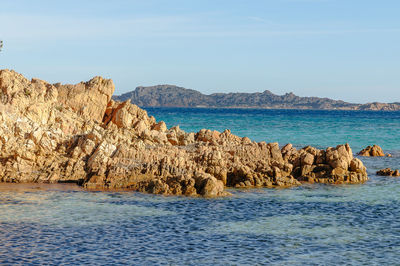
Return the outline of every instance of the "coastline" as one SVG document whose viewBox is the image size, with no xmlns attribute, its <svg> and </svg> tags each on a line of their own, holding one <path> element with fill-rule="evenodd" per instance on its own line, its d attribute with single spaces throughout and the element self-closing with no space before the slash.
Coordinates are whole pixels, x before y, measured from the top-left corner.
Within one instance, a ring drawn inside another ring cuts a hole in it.
<svg viewBox="0 0 400 266">
<path fill-rule="evenodd" d="M 299 186 L 302 182 L 336 184 L 348 183 L 353 184 L 365 182 L 368 178 L 365 166 L 359 159 L 354 158 L 349 144 L 340 145 L 322 150 L 309 146 L 298 149 L 287 143 L 281 150 L 278 143 L 255 142 L 246 137 L 240 137 L 233 134 L 228 130 L 221 132 L 204 129 L 197 132 L 186 132 L 177 126 L 168 128 L 162 120 L 158 122 L 144 110 L 128 102 L 117 102 L 111 99 L 115 88 L 112 81 L 99 77 L 74 85 L 51 84 L 37 79 L 28 80 L 14 71 L 0 70 L 0 87 L 2 91 L 2 105 L 0 111 L 0 117 L 2 138 L 1 167 L 1 181 L 25 183 L 33 182 L 42 183 L 75 182 L 89 189 L 128 189 L 156 194 L 215 197 L 230 195 L 225 191 L 225 187 L 288 187 Z"/>
</svg>

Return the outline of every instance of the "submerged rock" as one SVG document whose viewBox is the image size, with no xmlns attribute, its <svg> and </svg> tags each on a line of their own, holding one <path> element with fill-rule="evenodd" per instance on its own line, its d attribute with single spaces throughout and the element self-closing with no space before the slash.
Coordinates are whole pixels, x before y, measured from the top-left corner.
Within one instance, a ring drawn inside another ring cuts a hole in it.
<svg viewBox="0 0 400 266">
<path fill-rule="evenodd" d="M 177 126 L 168 129 L 165 123 L 147 115 L 146 111 L 128 102 L 118 102 L 110 99 L 114 89 L 113 81 L 97 77 L 88 82 L 75 85 L 50 84 L 36 79 L 30 81 L 14 71 L 0 70 L 0 182 L 38 182 L 42 183 L 75 182 L 89 189 L 113 189 L 126 188 L 138 191 L 166 195 L 204 196 L 211 197 L 228 195 L 224 187 L 248 188 L 253 187 L 289 187 L 301 185 L 301 182 L 314 182 L 334 184 L 351 183 L 361 183 L 368 179 L 365 167 L 361 161 L 353 157 L 352 151 L 348 144 L 322 150 L 309 146 L 298 150 L 289 144 L 280 149 L 278 143 L 255 142 L 246 137 L 242 138 L 232 134 L 228 129 L 222 132 L 203 129 L 196 133 L 189 133 L 182 130 Z"/>
<path fill-rule="evenodd" d="M 392 171 L 391 168 L 384 168 L 386 169 L 382 169 L 378 171 L 377 172 L 376 174 L 380 176 L 388 176 L 399 177 L 400 175 L 400 171 L 397 169 Z"/>
</svg>

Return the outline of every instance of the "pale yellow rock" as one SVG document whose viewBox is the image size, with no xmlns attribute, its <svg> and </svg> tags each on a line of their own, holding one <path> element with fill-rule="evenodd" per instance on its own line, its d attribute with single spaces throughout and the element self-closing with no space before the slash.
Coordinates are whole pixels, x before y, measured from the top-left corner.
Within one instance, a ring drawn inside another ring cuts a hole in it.
<svg viewBox="0 0 400 266">
<path fill-rule="evenodd" d="M 54 84 L 58 91 L 58 95 L 57 100 L 77 113 L 83 118 L 87 120 L 93 120 L 98 122 L 102 122 L 107 105 L 110 100 L 115 88 L 114 84 L 111 80 L 100 77 L 95 77 L 87 82 L 82 82 L 75 85 L 66 85 Z"/>
</svg>

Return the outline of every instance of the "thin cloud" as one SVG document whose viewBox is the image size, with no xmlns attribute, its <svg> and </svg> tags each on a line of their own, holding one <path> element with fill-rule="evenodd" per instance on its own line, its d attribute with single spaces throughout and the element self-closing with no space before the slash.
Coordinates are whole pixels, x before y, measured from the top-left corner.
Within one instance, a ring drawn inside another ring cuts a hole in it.
<svg viewBox="0 0 400 266">
<path fill-rule="evenodd" d="M 61 40 L 75 39 L 88 40 L 103 40 L 113 38 L 125 39 L 136 38 L 174 37 L 191 38 L 196 38 L 241 37 L 295 36 L 320 35 L 363 34 L 396 33 L 400 32 L 400 28 L 381 28 L 327 29 L 300 29 L 292 30 L 288 24 L 284 26 L 271 23 L 265 24 L 255 27 L 251 24 L 244 24 L 239 28 L 233 25 L 226 27 L 225 21 L 217 20 L 207 24 L 204 22 L 206 17 L 200 16 L 174 16 L 140 17 L 129 19 L 110 19 L 78 18 L 51 16 L 13 15 L 0 14 L 0 25 L 7 25 L 0 29 L 0 36 L 4 39 L 8 39 L 32 41 L 39 41 L 44 39 Z M 249 20 L 260 22 L 267 23 L 268 21 L 260 17 L 248 17 Z"/>
</svg>

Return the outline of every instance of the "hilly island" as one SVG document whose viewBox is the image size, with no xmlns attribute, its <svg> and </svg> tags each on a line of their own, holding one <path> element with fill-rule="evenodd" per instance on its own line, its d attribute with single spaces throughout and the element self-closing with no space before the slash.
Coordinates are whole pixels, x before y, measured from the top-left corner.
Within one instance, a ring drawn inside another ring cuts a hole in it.
<svg viewBox="0 0 400 266">
<path fill-rule="evenodd" d="M 340 100 L 335 100 L 327 98 L 311 97 L 301 97 L 291 93 L 287 93 L 284 95 L 277 95 L 268 90 L 263 92 L 251 93 L 215 93 L 207 95 L 195 90 L 171 85 L 159 85 L 146 87 L 140 86 L 133 91 L 117 96 L 112 97 L 116 100 L 121 101 L 130 100 L 132 104 L 145 107 L 196 107 L 219 108 L 252 108 L 275 109 L 303 109 L 326 110 L 354 110 L 393 111 L 400 110 L 400 102 L 388 103 L 383 103 L 375 102 L 363 104 L 351 103 Z"/>
</svg>

